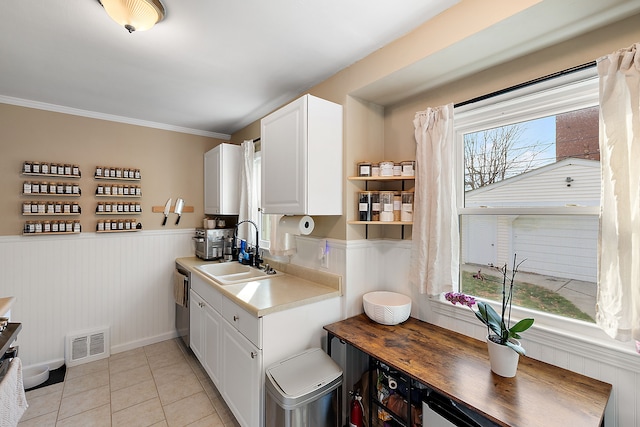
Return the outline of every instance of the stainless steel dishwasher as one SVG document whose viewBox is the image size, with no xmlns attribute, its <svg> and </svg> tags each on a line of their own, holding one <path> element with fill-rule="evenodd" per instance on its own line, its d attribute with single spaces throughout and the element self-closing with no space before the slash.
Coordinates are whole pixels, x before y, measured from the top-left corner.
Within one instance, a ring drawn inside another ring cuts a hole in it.
<svg viewBox="0 0 640 427">
<path fill-rule="evenodd" d="M 189 336 L 190 332 L 190 319 L 189 310 L 190 300 L 189 295 L 191 284 L 191 275 L 188 270 L 176 263 L 175 267 L 174 282 L 175 280 L 174 286 L 178 287 L 182 286 L 184 297 L 181 304 L 176 300 L 175 321 L 175 325 L 179 335 L 188 348 L 190 344 Z"/>
</svg>

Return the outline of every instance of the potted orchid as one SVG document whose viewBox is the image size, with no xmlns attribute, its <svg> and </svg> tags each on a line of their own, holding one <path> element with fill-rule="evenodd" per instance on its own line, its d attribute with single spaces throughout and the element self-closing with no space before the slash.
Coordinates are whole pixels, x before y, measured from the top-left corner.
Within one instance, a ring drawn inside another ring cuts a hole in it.
<svg viewBox="0 0 640 427">
<path fill-rule="evenodd" d="M 517 264 L 517 258 L 514 254 L 513 270 L 512 268 L 510 278 L 506 263 L 500 270 L 503 276 L 502 291 L 502 297 L 501 314 L 497 313 L 492 306 L 487 303 L 482 301 L 478 301 L 473 297 L 460 293 L 449 292 L 445 295 L 445 299 L 453 304 L 461 304 L 470 308 L 478 319 L 486 325 L 488 334 L 487 339 L 496 344 L 508 347 L 520 355 L 524 355 L 525 351 L 518 340 L 521 338 L 519 334 L 530 328 L 534 324 L 534 319 L 530 318 L 523 319 L 511 326 L 511 309 L 514 284 L 514 280 L 519 267 L 524 261 Z M 474 305 L 477 305 L 477 310 L 472 309 Z"/>
</svg>

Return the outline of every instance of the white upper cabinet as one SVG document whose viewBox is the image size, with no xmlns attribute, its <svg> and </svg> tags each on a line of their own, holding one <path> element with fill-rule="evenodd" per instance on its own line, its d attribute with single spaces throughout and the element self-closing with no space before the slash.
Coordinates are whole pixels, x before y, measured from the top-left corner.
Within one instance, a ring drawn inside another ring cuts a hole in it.
<svg viewBox="0 0 640 427">
<path fill-rule="evenodd" d="M 224 143 L 205 153 L 204 158 L 204 192 L 205 214 L 218 215 L 239 215 L 239 210 L 240 190 L 241 147 L 236 145 Z"/>
<path fill-rule="evenodd" d="M 342 106 L 310 95 L 305 95 L 267 116 L 261 120 L 261 146 L 262 153 L 261 206 L 263 213 L 272 214 L 342 215 L 342 195 L 343 181 Z"/>
</svg>

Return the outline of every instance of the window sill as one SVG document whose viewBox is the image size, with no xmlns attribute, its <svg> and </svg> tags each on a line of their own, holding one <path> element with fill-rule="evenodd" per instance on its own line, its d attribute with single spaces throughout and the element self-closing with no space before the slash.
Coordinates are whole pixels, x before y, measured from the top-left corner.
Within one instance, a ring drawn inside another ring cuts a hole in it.
<svg viewBox="0 0 640 427">
<path fill-rule="evenodd" d="M 606 335 L 597 325 L 530 310 L 514 307 L 512 311 L 512 323 L 522 318 L 531 317 L 535 319 L 534 327 L 522 334 L 525 348 L 529 342 L 531 349 L 538 347 L 540 351 L 530 351 L 530 357 L 539 358 L 539 353 L 543 354 L 545 349 L 552 348 L 587 357 L 597 360 L 603 360 L 622 368 L 640 371 L 640 356 L 635 350 L 635 344 L 631 342 L 621 342 L 613 339 Z M 486 334 L 486 328 L 467 307 L 455 306 L 441 297 L 428 299 L 432 311 L 444 321 L 439 323 L 451 324 L 450 321 L 463 322 L 474 326 L 472 337 L 483 339 Z M 463 331 L 457 331 L 465 333 L 470 329 L 465 327 Z M 500 307 L 496 304 L 492 304 L 496 310 Z"/>
</svg>

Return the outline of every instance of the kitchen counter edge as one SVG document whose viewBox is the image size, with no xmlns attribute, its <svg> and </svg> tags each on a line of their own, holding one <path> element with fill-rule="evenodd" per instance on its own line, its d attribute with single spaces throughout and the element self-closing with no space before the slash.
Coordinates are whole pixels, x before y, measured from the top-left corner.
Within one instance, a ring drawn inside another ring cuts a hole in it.
<svg viewBox="0 0 640 427">
<path fill-rule="evenodd" d="M 229 299 L 257 317 L 261 317 L 273 313 L 278 312 L 332 298 L 342 296 L 342 276 L 298 266 L 278 263 L 273 261 L 268 261 L 279 272 L 284 274 L 267 279 L 274 284 L 281 283 L 285 286 L 294 286 L 298 289 L 302 287 L 313 287 L 317 292 L 316 296 L 307 297 L 300 299 L 293 297 L 287 301 L 276 303 L 268 307 L 259 308 L 239 298 L 235 293 L 230 291 L 234 286 L 223 286 L 194 267 L 219 262 L 217 261 L 205 261 L 196 257 L 182 257 L 175 260 L 177 264 L 197 275 Z M 289 285 L 284 282 L 291 282 L 291 277 L 295 277 L 296 281 L 295 285 Z M 300 277 L 301 273 L 314 279 L 314 281 Z"/>
</svg>

